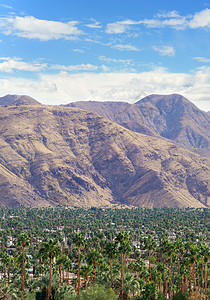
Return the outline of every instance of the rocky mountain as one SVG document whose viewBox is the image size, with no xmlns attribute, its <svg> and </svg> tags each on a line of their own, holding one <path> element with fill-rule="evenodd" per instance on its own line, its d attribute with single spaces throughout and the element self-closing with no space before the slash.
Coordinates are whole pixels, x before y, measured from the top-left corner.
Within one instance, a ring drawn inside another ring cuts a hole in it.
<svg viewBox="0 0 210 300">
<path fill-rule="evenodd" d="M 81 101 L 68 104 L 71 107 L 77 107 L 92 112 L 96 113 L 123 126 L 136 132 L 147 134 L 153 136 L 157 136 L 166 138 L 176 143 L 181 146 L 199 154 L 210 157 L 210 115 L 207 113 L 199 109 L 183 96 L 176 94 L 171 95 L 151 95 L 142 99 L 136 103 L 132 104 L 124 102 L 107 102 Z"/>
<path fill-rule="evenodd" d="M 149 207 L 210 207 L 210 160 L 180 147 L 164 139 L 134 132 L 98 115 L 80 109 L 60 106 L 28 105 L 10 106 L 2 106 L 0 112 L 0 205 L 15 206 L 21 205 L 32 206 L 77 206 L 88 207 L 92 206 L 107 207 L 126 205 Z M 163 115 L 170 114 L 168 110 L 161 114 Z M 155 127 L 152 131 L 157 132 Z"/>
<path fill-rule="evenodd" d="M 13 105 L 42 105 L 38 101 L 28 96 L 24 95 L 7 95 L 3 97 L 0 97 L 0 105 L 6 105 L 4 106 Z"/>
</svg>

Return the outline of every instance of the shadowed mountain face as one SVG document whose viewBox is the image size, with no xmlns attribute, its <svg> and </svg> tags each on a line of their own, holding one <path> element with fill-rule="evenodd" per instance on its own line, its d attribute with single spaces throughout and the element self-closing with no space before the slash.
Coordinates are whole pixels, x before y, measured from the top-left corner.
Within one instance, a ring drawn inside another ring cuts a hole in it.
<svg viewBox="0 0 210 300">
<path fill-rule="evenodd" d="M 38 101 L 28 96 L 24 95 L 7 95 L 3 97 L 0 97 L 0 105 L 6 105 L 4 106 L 13 105 L 42 105 Z"/>
<path fill-rule="evenodd" d="M 110 207 L 120 204 L 149 207 L 210 207 L 210 160 L 195 154 L 163 139 L 133 132 L 122 127 L 117 124 L 99 116 L 76 108 L 45 106 L 23 106 L 2 106 L 0 112 L 0 205 L 15 206 L 19 205 L 36 206 L 58 205 L 88 207 L 93 206 Z"/>
<path fill-rule="evenodd" d="M 133 104 L 122 102 L 98 102 L 90 101 L 86 102 L 82 101 L 68 104 L 68 106 L 81 108 L 98 114 L 107 118 L 123 126 L 136 132 L 142 133 L 153 136 L 160 136 L 168 139 L 176 143 L 185 148 L 204 156 L 210 157 L 210 115 L 200 110 L 188 100 L 180 95 L 174 94 L 172 95 L 151 95 Z"/>
</svg>

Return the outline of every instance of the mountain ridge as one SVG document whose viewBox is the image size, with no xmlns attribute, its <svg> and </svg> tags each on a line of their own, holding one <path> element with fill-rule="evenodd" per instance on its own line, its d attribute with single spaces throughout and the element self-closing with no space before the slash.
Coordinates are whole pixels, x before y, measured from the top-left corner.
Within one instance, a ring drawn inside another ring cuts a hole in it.
<svg viewBox="0 0 210 300">
<path fill-rule="evenodd" d="M 210 160 L 182 148 L 170 142 L 160 138 L 134 132 L 123 127 L 98 115 L 76 108 L 60 106 L 28 105 L 0 107 L 0 142 L 1 146 L 0 161 L 0 205 L 15 206 L 21 205 L 30 206 L 66 206 L 89 207 L 93 206 L 104 207 L 112 207 L 124 205 L 131 206 L 156 207 L 210 207 Z"/>
<path fill-rule="evenodd" d="M 42 104 L 33 98 L 29 96 L 25 95 L 11 95 L 9 94 L 2 97 L 0 97 L 0 106 L 3 105 L 7 106 L 10 105 L 40 105 Z"/>
<path fill-rule="evenodd" d="M 153 136 L 157 136 L 166 138 L 189 150 L 204 156 L 210 157 L 210 115 L 204 112 L 199 109 L 187 99 L 178 94 L 166 95 L 160 95 L 152 94 L 132 104 L 121 102 L 108 102 L 80 101 L 67 104 L 68 107 L 77 107 L 92 112 L 96 113 L 113 121 L 124 127 L 137 132 L 147 134 Z"/>
</svg>

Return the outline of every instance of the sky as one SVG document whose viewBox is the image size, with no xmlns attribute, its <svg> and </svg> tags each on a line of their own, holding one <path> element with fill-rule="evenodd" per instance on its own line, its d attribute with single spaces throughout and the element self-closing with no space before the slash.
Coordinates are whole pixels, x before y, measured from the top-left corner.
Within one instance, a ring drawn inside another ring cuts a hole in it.
<svg viewBox="0 0 210 300">
<path fill-rule="evenodd" d="M 0 97 L 9 94 L 29 95 L 44 104 L 65 104 L 80 100 L 123 101 L 133 103 L 150 94 L 170 94 L 177 93 L 183 95 L 204 111 L 210 111 L 210 0 L 169 0 L 51 0 L 0 0 Z"/>
</svg>

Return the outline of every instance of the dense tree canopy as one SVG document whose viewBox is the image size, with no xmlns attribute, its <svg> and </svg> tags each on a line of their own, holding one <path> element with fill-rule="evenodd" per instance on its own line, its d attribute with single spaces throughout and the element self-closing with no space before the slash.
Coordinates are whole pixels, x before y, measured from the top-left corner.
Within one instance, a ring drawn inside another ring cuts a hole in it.
<svg viewBox="0 0 210 300">
<path fill-rule="evenodd" d="M 56 208 L 44 208 L 40 209 L 19 207 L 20 208 L 0 208 L 0 297 L 10 297 L 10 299 L 74 299 L 78 297 L 82 299 L 90 299 L 94 292 L 105 296 L 99 299 L 164 299 L 176 299 L 176 295 L 190 299 L 196 299 L 198 293 L 200 299 L 208 299 L 210 292 L 210 287 L 208 283 L 209 271 L 209 229 L 210 211 L 206 209 L 145 209 L 141 208 L 131 209 L 113 209 L 91 208 L 86 210 L 79 208 L 70 209 Z"/>
</svg>

